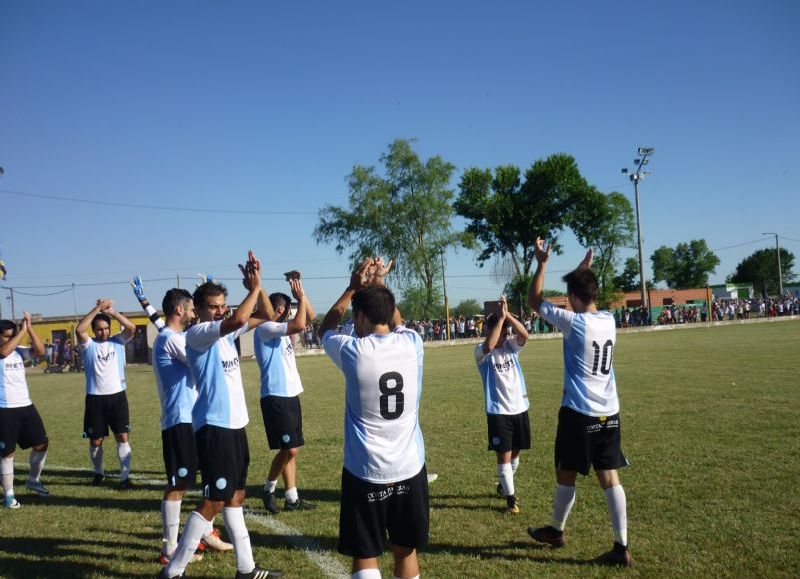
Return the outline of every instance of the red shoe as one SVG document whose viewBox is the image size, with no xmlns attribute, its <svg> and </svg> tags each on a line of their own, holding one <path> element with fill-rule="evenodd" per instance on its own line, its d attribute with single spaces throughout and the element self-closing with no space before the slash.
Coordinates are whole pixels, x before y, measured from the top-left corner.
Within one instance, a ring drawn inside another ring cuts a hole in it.
<svg viewBox="0 0 800 579">
<path fill-rule="evenodd" d="M 233 550 L 233 545 L 221 539 L 218 529 L 213 529 L 210 534 L 202 538 L 200 543 L 197 548 L 202 551 L 209 549 L 220 552 Z"/>
</svg>

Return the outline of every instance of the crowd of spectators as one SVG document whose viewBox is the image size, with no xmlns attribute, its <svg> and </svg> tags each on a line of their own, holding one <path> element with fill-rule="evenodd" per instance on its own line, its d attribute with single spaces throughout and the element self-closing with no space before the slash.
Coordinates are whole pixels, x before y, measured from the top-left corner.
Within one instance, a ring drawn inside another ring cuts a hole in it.
<svg viewBox="0 0 800 579">
<path fill-rule="evenodd" d="M 743 320 L 754 318 L 774 317 L 800 315 L 800 297 L 786 296 L 782 298 L 724 299 L 714 299 L 711 304 L 710 322 L 724 321 Z M 646 309 L 642 307 L 632 308 L 620 308 L 614 311 L 614 316 L 618 327 L 622 328 L 649 325 L 664 325 L 703 322 L 709 321 L 709 313 L 706 301 L 698 304 L 668 305 L 663 307 L 660 313 L 649 318 Z"/>
</svg>

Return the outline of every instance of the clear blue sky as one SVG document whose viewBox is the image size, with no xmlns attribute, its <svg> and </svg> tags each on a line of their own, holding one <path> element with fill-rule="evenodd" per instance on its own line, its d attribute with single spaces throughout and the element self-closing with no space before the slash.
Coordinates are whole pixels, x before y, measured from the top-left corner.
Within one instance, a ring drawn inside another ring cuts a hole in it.
<svg viewBox="0 0 800 579">
<path fill-rule="evenodd" d="M 585 177 L 604 191 L 619 190 L 632 198 L 632 186 L 619 169 L 631 166 L 638 145 L 656 147 L 640 194 L 646 256 L 658 247 L 704 237 L 722 261 L 711 281 L 720 282 L 753 250 L 773 246 L 775 238 L 762 238 L 761 232 L 779 232 L 784 246 L 799 257 L 800 140 L 800 4 L 794 1 L 640 2 L 215 2 L 198 1 L 142 2 L 6 0 L 0 4 L 0 114 L 0 190 L 118 203 L 261 211 L 248 215 L 126 209 L 0 193 L 0 245 L 10 274 L 3 284 L 16 287 L 16 309 L 51 315 L 73 313 L 72 292 L 38 297 L 72 284 L 120 282 L 139 272 L 156 303 L 177 274 L 187 278 L 206 271 L 231 279 L 249 247 L 262 258 L 267 279 L 296 267 L 308 278 L 307 290 L 317 310 L 326 310 L 345 284 L 346 259 L 311 239 L 320 206 L 346 203 L 345 177 L 355 163 L 373 164 L 396 137 L 415 137 L 422 157 L 438 154 L 457 165 L 453 188 L 465 167 L 513 163 L 522 167 L 558 151 L 574 155 Z M 494 299 L 503 286 L 465 252 L 448 259 L 450 301 Z M 114 297 L 122 310 L 137 309 L 128 286 L 78 286 L 77 309 L 85 312 L 99 295 Z M 567 252 L 552 263 L 553 272 L 574 267 L 583 251 L 570 235 L 564 237 Z M 10 313 L 7 290 L 0 290 L 4 318 Z M 231 301 L 244 294 L 234 281 Z M 561 287 L 554 272 L 546 286 Z M 267 215 L 268 211 L 293 211 L 297 214 Z M 269 280 L 268 289 L 285 285 Z"/>
</svg>

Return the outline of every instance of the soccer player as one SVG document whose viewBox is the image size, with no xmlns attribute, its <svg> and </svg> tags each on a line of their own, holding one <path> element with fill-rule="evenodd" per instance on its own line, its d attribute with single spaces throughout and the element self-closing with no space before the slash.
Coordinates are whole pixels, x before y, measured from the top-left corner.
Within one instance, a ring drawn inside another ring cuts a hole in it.
<svg viewBox="0 0 800 579">
<path fill-rule="evenodd" d="M 32 448 L 29 460 L 30 465 L 29 476 L 26 487 L 41 496 L 47 497 L 50 493 L 39 479 L 44 465 L 48 447 L 48 439 L 42 420 L 30 398 L 24 367 L 24 360 L 30 357 L 31 349 L 34 356 L 39 357 L 44 354 L 44 345 L 33 329 L 28 311 L 24 313 L 21 331 L 18 331 L 17 325 L 11 320 L 0 320 L 0 478 L 4 492 L 4 508 L 17 509 L 21 506 L 15 497 L 13 482 L 15 449 L 18 444 L 21 449 Z M 20 342 L 27 333 L 30 337 L 31 348 L 20 346 Z"/>
<path fill-rule="evenodd" d="M 545 319 L 563 333 L 564 375 L 564 393 L 559 414 L 555 446 L 556 488 L 550 525 L 538 528 L 529 527 L 528 532 L 534 540 L 558 547 L 565 545 L 564 526 L 575 499 L 575 484 L 578 472 L 586 476 L 592 466 L 600 485 L 604 490 L 615 538 L 613 549 L 599 558 L 599 562 L 624 566 L 632 565 L 633 559 L 628 549 L 626 499 L 617 471 L 628 464 L 621 450 L 619 404 L 612 362 L 616 338 L 616 327 L 612 313 L 597 308 L 598 284 L 596 275 L 590 268 L 593 254 L 591 248 L 578 268 L 563 277 L 567 285 L 568 301 L 573 311 L 557 308 L 543 298 L 544 277 L 552 246 L 546 246 L 544 240 L 537 238 L 535 252 L 538 265 L 528 295 L 529 305 Z"/>
<path fill-rule="evenodd" d="M 89 452 L 95 475 L 92 484 L 99 487 L 104 481 L 103 454 L 102 442 L 112 428 L 117 442 L 117 453 L 120 465 L 120 490 L 133 488 L 130 480 L 131 458 L 131 447 L 129 441 L 129 410 L 126 392 L 125 369 L 125 345 L 135 334 L 135 325 L 113 308 L 113 301 L 109 299 L 98 299 L 96 306 L 81 319 L 76 330 L 81 349 L 85 375 L 86 389 L 84 424 L 84 437 L 89 439 Z M 124 330 L 111 337 L 110 324 L 112 317 L 118 321 Z M 90 338 L 87 331 L 91 325 L 95 338 Z"/>
<path fill-rule="evenodd" d="M 203 501 L 189 516 L 177 548 L 169 563 L 158 575 L 161 579 L 180 577 L 191 559 L 201 538 L 211 531 L 213 518 L 221 511 L 236 555 L 237 579 L 264 579 L 281 576 L 282 572 L 263 569 L 255 563 L 243 511 L 249 456 L 249 451 L 245 427 L 249 421 L 235 339 L 274 316 L 271 304 L 263 296 L 260 279 L 261 265 L 251 251 L 246 266 L 240 266 L 247 295 L 234 314 L 227 318 L 226 287 L 211 280 L 199 286 L 193 294 L 193 301 L 200 321 L 186 331 L 186 351 L 188 363 L 196 382 L 198 395 L 192 413 L 198 461 L 202 475 Z"/>
<path fill-rule="evenodd" d="M 486 321 L 487 335 L 483 343 L 477 346 L 474 353 L 478 370 L 483 381 L 488 430 L 488 450 L 496 452 L 499 483 L 498 489 L 506 499 L 508 514 L 518 514 L 520 510 L 514 487 L 514 475 L 519 465 L 520 450 L 530 448 L 530 427 L 528 414 L 529 402 L 518 355 L 527 342 L 529 336 L 523 324 L 508 312 L 506 299 L 502 295 L 499 302 L 502 309 L 499 314 L 494 312 L 488 315 Z M 507 330 L 512 326 L 516 335 L 514 339 L 507 339 Z"/>
<path fill-rule="evenodd" d="M 167 481 L 161 506 L 162 524 L 162 548 L 159 560 L 162 565 L 167 565 L 177 546 L 181 504 L 187 489 L 195 482 L 198 462 L 192 424 L 192 409 L 197 395 L 194 381 L 187 364 L 185 344 L 185 330 L 196 317 L 191 294 L 185 289 L 174 288 L 168 291 L 162 301 L 162 309 L 166 317 L 166 324 L 146 299 L 140 277 L 136 276 L 132 284 L 136 297 L 160 332 L 153 345 L 152 362 L 161 408 L 162 449 Z M 217 530 L 213 529 L 201 539 L 200 549 L 210 548 L 219 551 L 233 550 L 233 545 L 220 539 Z M 201 551 L 194 556 L 198 559 L 203 555 Z"/>
<path fill-rule="evenodd" d="M 423 350 L 422 340 L 416 332 L 404 327 L 392 293 L 384 284 L 384 278 L 391 268 L 391 261 L 385 268 L 381 260 L 366 259 L 352 273 L 349 286 L 327 314 L 319 329 L 325 351 L 345 376 L 344 464 L 343 468 L 338 547 L 339 552 L 352 557 L 352 577 L 356 579 L 380 578 L 378 562 L 387 532 L 394 558 L 394 575 L 399 578 L 414 578 L 420 576 L 417 549 L 427 545 L 429 530 L 429 500 L 423 436 L 419 426 L 418 413 L 422 384 Z M 335 331 L 352 301 L 355 336 L 342 334 Z"/>
<path fill-rule="evenodd" d="M 275 313 L 275 321 L 267 321 L 254 330 L 255 355 L 259 365 L 261 378 L 261 398 L 260 402 L 269 448 L 278 451 L 272 462 L 263 490 L 263 501 L 265 510 L 276 515 L 280 510 L 275 500 L 275 492 L 278 478 L 282 475 L 285 492 L 284 510 L 290 511 L 315 509 L 315 505 L 299 498 L 296 486 L 296 457 L 300 447 L 304 445 L 302 426 L 302 413 L 299 395 L 304 390 L 296 366 L 292 336 L 305 330 L 309 305 L 299 278 L 289 278 L 291 291 L 298 303 L 298 309 L 293 319 L 287 322 L 290 311 L 291 299 L 288 295 L 277 292 L 270 295 L 269 299 Z"/>
</svg>

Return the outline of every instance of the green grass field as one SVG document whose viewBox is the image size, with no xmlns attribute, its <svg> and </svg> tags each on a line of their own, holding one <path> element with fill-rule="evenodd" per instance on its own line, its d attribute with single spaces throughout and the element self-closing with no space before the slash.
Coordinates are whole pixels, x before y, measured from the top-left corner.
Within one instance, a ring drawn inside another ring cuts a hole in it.
<svg viewBox="0 0 800 579">
<path fill-rule="evenodd" d="M 562 385 L 561 340 L 532 340 L 521 357 L 532 405 L 533 449 L 524 453 L 515 480 L 523 514 L 513 517 L 503 515 L 504 501 L 495 494 L 494 455 L 487 451 L 481 386 L 469 345 L 427 349 L 421 415 L 429 471 L 441 475 L 431 487 L 431 542 L 420 558 L 423 574 L 428 577 L 639 576 L 677 576 L 796 577 L 800 572 L 800 502 L 797 483 L 800 472 L 800 322 L 789 322 L 619 335 L 614 362 L 622 404 L 623 448 L 632 465 L 621 474 L 628 498 L 629 539 L 637 567 L 623 571 L 593 566 L 591 560 L 612 545 L 613 537 L 602 492 L 593 477 L 579 480 L 577 501 L 567 524 L 568 545 L 559 551 L 533 544 L 524 531 L 529 524 L 548 524 L 554 483 L 552 452 Z M 150 368 L 130 366 L 127 372 L 131 414 L 134 475 L 141 481 L 134 492 L 117 492 L 113 479 L 103 488 L 91 488 L 87 444 L 81 437 L 84 392 L 82 375 L 30 375 L 31 394 L 47 426 L 51 446 L 43 479 L 53 495 L 46 499 L 30 495 L 24 488 L 28 451 L 17 452 L 17 497 L 24 506 L 18 511 L 0 510 L 0 576 L 10 578 L 59 577 L 154 577 L 158 570 L 162 470 L 158 403 Z M 259 491 L 272 455 L 267 450 L 258 403 L 258 371 L 253 361 L 242 364 L 252 419 L 248 429 L 251 452 L 248 525 L 257 562 L 286 570 L 293 577 L 326 577 L 349 567 L 349 561 L 335 553 L 342 446 L 343 380 L 326 356 L 297 359 L 306 390 L 303 399 L 306 446 L 299 456 L 299 484 L 302 497 L 320 504 L 318 511 L 264 516 Z M 231 577 L 236 573 L 232 554 L 213 554 L 187 568 L 188 577 Z M 105 464 L 112 474 L 118 467 L 114 444 L 106 443 Z M 391 577 L 390 556 L 383 557 L 383 575 Z M 183 503 L 185 513 L 196 505 L 196 494 Z"/>
</svg>

